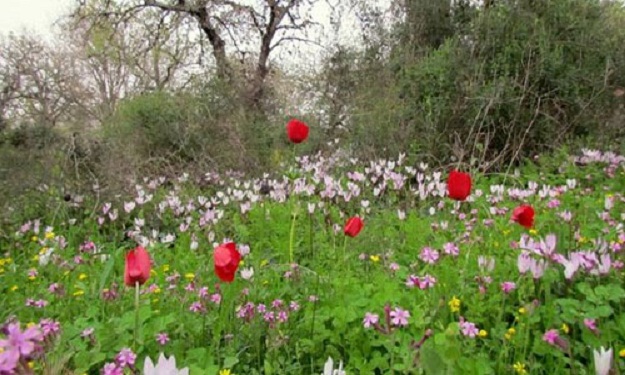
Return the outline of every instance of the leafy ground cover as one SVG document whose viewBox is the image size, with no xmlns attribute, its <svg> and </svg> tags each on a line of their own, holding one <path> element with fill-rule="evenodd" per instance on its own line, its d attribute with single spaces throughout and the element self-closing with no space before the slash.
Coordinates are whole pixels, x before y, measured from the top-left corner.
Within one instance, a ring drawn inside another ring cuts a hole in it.
<svg viewBox="0 0 625 375">
<path fill-rule="evenodd" d="M 68 196 L 48 204 L 48 214 L 5 229 L 0 241 L 0 320 L 4 322 L 0 336 L 0 373 L 95 374 L 144 373 L 152 372 L 161 352 L 192 374 L 317 374 L 339 366 L 348 374 L 581 374 L 625 371 L 624 259 L 625 233 L 623 225 L 625 157 L 585 149 L 581 154 L 569 157 L 539 158 L 510 175 L 458 175 L 400 158 L 366 163 L 338 155 L 299 157 L 283 176 L 248 179 L 235 173 L 148 179 L 135 184 L 133 194 L 102 202 L 98 196 Z"/>
</svg>

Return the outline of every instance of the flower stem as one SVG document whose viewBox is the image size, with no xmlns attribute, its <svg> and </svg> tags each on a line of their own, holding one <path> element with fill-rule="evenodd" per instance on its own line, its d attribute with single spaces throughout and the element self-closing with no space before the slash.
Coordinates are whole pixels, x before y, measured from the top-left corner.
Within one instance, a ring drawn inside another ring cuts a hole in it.
<svg viewBox="0 0 625 375">
<path fill-rule="evenodd" d="M 347 236 L 345 234 L 343 244 L 343 260 L 344 266 L 346 262 L 347 264 L 347 268 L 349 272 L 349 263 L 347 262 L 346 249 L 347 240 Z"/>
<path fill-rule="evenodd" d="M 297 213 L 294 211 L 292 211 L 292 219 L 290 231 L 289 252 L 289 259 L 291 264 L 295 263 L 294 262 L 294 246 L 295 228 L 295 224 L 297 217 Z"/>
<path fill-rule="evenodd" d="M 133 349 L 136 354 L 137 351 L 137 341 L 139 325 L 139 303 L 140 289 L 140 285 L 138 281 L 135 284 L 135 323 L 134 330 L 133 345 Z"/>
<path fill-rule="evenodd" d="M 313 215 L 309 213 L 309 236 L 310 248 L 311 264 L 314 264 L 314 250 L 313 221 Z"/>
</svg>

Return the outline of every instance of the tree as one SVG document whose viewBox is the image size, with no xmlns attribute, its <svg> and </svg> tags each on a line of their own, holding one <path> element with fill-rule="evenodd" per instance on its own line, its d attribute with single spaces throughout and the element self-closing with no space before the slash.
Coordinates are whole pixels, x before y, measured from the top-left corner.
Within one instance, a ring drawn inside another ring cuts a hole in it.
<svg viewBox="0 0 625 375">
<path fill-rule="evenodd" d="M 8 116 L 21 115 L 25 121 L 48 127 L 53 127 L 62 119 L 69 116 L 76 102 L 72 96 L 67 94 L 78 84 L 79 78 L 73 74 L 72 61 L 64 57 L 63 51 L 48 44 L 31 35 L 11 35 L 3 41 L 0 50 L 0 73 L 3 83 L 0 95 L 0 116 L 5 127 Z"/>
<path fill-rule="evenodd" d="M 85 110 L 91 117 L 101 122 L 113 114 L 119 101 L 129 95 L 169 89 L 181 89 L 188 84 L 197 68 L 197 64 L 193 64 L 193 42 L 181 34 L 186 31 L 179 24 L 183 21 L 176 15 L 170 16 L 157 12 L 145 12 L 142 17 L 132 21 L 123 19 L 114 20 L 102 18 L 95 21 L 83 18 L 69 20 L 62 24 L 61 35 L 75 59 L 80 65 L 82 80 L 86 95 L 81 101 Z M 178 26 L 170 28 L 167 24 Z"/>
<path fill-rule="evenodd" d="M 250 55 L 255 56 L 256 65 L 251 75 L 243 78 L 248 83 L 244 90 L 246 98 L 254 109 L 260 109 L 264 93 L 264 84 L 270 69 L 270 55 L 278 47 L 289 41 L 306 41 L 306 31 L 314 24 L 304 13 L 305 4 L 309 7 L 318 0 L 255 0 L 246 2 L 231 0 L 178 0 L 174 1 L 158 0 L 97 0 L 89 1 L 78 1 L 75 17 L 90 18 L 96 22 L 103 19 L 109 22 L 118 22 L 138 19 L 140 14 L 151 9 L 157 10 L 166 16 L 162 19 L 171 30 L 179 26 L 169 23 L 176 14 L 184 20 L 192 20 L 201 32 L 201 37 L 209 42 L 216 69 L 217 77 L 229 83 L 234 83 L 236 75 L 230 53 L 236 53 L 241 60 Z"/>
</svg>

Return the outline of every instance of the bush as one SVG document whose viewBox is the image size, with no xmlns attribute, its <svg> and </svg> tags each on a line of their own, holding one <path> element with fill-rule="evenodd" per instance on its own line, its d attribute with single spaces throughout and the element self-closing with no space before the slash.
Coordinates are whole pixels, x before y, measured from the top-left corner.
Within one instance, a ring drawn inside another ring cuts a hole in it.
<svg viewBox="0 0 625 375">
<path fill-rule="evenodd" d="M 360 80 L 352 104 L 353 128 L 360 136 L 357 140 L 378 149 L 386 146 L 396 152 L 410 149 L 441 163 L 458 159 L 468 162 L 486 159 L 491 161 L 490 168 L 501 169 L 522 158 L 553 149 L 574 139 L 612 140 L 621 132 L 614 122 L 620 99 L 613 97 L 614 89 L 625 86 L 625 33 L 620 25 L 625 18 L 624 10 L 619 4 L 601 1 L 572 0 L 542 2 L 524 1 L 498 1 L 496 6 L 471 13 L 472 20 L 436 49 L 407 45 L 402 32 L 389 56 L 378 71 L 371 71 L 366 51 L 358 68 L 366 80 Z M 416 57 L 408 51 L 425 51 Z M 382 43 L 376 47 L 381 54 L 385 47 Z"/>
</svg>

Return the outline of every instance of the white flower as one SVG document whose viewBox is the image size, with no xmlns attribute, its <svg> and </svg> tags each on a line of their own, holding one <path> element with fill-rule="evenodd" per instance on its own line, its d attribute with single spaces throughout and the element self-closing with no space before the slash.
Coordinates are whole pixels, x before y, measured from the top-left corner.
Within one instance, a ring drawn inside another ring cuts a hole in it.
<svg viewBox="0 0 625 375">
<path fill-rule="evenodd" d="M 44 266 L 48 264 L 50 260 L 50 258 L 54 251 L 54 248 L 47 248 L 42 252 L 40 253 L 39 258 L 39 264 L 40 266 Z"/>
<path fill-rule="evenodd" d="M 240 273 L 242 278 L 246 280 L 250 280 L 253 276 L 254 274 L 254 270 L 251 266 L 250 268 L 245 268 L 241 269 Z"/>
<path fill-rule="evenodd" d="M 176 361 L 173 355 L 167 360 L 162 352 L 160 354 L 158 362 L 155 366 L 151 359 L 148 357 L 145 358 L 144 367 L 144 375 L 188 375 L 190 369 L 186 368 L 179 370 L 176 367 Z"/>
<path fill-rule="evenodd" d="M 599 351 L 595 350 L 593 351 L 595 364 L 595 370 L 597 375 L 606 375 L 610 372 L 613 353 L 612 347 L 607 351 L 602 346 Z"/>
<path fill-rule="evenodd" d="M 335 370 L 333 366 L 334 366 L 334 364 L 333 360 L 330 356 L 324 366 L 324 371 L 322 375 L 346 375 L 346 373 L 343 369 L 343 365 L 342 361 L 340 361 L 339 366 L 339 368 Z"/>
</svg>

